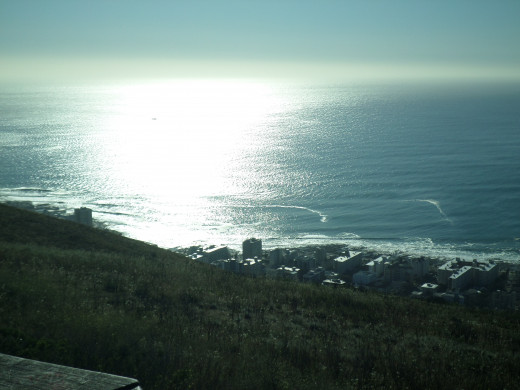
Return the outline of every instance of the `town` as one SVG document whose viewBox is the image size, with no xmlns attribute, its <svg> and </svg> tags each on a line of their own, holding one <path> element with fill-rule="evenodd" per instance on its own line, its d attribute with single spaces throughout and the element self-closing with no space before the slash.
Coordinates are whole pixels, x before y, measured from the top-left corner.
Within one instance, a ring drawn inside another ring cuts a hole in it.
<svg viewBox="0 0 520 390">
<path fill-rule="evenodd" d="M 318 245 L 294 248 L 277 248 L 269 250 L 263 249 L 261 239 L 251 238 L 242 242 L 242 252 L 235 251 L 226 246 L 192 246 L 188 248 L 176 248 L 172 250 L 195 260 L 235 273 L 252 277 L 275 278 L 342 288 L 350 288 L 387 293 L 433 301 L 455 303 L 476 307 L 484 307 L 495 309 L 518 310 L 520 305 L 515 297 L 520 294 L 520 265 L 496 260 L 485 261 L 476 259 L 468 260 L 460 258 L 453 259 L 421 257 L 416 257 L 401 253 L 383 254 L 364 249 L 350 248 L 346 245 L 336 244 Z M 5 202 L 12 206 L 30 210 L 83 224 L 91 227 L 106 228 L 103 224 L 93 219 L 91 209 L 84 207 L 74 209 L 74 214 L 67 214 L 57 207 L 47 204 L 35 206 L 30 202 Z"/>
<path fill-rule="evenodd" d="M 495 309 L 518 310 L 516 297 L 520 290 L 520 270 L 519 265 L 497 261 L 469 260 L 457 258 L 451 260 L 412 256 L 400 253 L 383 255 L 367 250 L 355 251 L 344 245 L 334 244 L 287 249 L 279 248 L 264 251 L 261 239 L 251 238 L 242 242 L 242 253 L 232 250 L 226 246 L 211 246 L 207 248 L 196 246 L 175 250 L 195 260 L 235 273 L 252 277 L 277 278 L 340 288 L 353 288 L 394 294 L 439 302 L 451 302 L 476 307 L 485 307 Z"/>
</svg>

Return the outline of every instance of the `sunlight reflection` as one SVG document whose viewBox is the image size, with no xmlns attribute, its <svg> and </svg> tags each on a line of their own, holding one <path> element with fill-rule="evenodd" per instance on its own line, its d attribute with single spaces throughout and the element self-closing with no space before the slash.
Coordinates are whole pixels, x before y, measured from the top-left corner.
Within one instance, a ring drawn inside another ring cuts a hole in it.
<svg viewBox="0 0 520 390">
<path fill-rule="evenodd" d="M 152 83 L 120 87 L 117 92 L 117 101 L 108 127 L 109 133 L 106 168 L 114 171 L 113 177 L 124 178 L 129 191 L 142 192 L 142 187 L 146 186 L 146 193 L 179 197 L 191 197 L 197 193 L 220 194 L 230 183 L 225 180 L 226 172 L 237 167 L 233 165 L 237 153 L 243 152 L 269 117 L 278 111 L 283 103 L 272 86 L 256 82 L 211 80 L 184 80 L 164 83 Z"/>
</svg>

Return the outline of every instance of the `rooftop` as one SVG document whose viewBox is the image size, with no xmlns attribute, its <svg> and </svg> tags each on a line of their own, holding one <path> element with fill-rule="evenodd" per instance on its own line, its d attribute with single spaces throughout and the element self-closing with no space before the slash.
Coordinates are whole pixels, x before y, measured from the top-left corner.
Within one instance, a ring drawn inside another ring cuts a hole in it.
<svg viewBox="0 0 520 390">
<path fill-rule="evenodd" d="M 134 379 L 103 373 L 36 361 L 8 355 L 0 354 L 0 389 L 27 389 L 33 390 L 62 389 L 73 390 L 86 389 L 109 390 L 125 390 L 140 389 L 138 381 Z"/>
</svg>

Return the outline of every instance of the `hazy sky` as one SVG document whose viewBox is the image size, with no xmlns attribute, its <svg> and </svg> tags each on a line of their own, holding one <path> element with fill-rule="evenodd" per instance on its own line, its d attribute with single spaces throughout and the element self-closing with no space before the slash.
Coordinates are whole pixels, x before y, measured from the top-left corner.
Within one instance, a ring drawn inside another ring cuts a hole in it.
<svg viewBox="0 0 520 390">
<path fill-rule="evenodd" d="M 218 1 L 56 0 L 0 0 L 0 78 L 106 77 L 121 76 L 153 77 L 166 76 L 288 76 L 323 77 L 444 76 L 520 77 L 520 0 L 392 0 L 338 1 L 324 0 L 274 1 L 222 0 Z"/>
</svg>

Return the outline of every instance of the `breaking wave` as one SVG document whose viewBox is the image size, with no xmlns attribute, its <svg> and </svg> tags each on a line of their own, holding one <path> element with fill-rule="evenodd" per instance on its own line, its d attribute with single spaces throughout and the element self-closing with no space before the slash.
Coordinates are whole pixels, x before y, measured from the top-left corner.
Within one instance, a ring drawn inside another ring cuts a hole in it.
<svg viewBox="0 0 520 390">
<path fill-rule="evenodd" d="M 320 217 L 320 221 L 323 223 L 327 222 L 328 218 L 328 216 L 320 211 L 301 206 L 283 205 L 266 205 L 265 208 L 279 208 L 294 209 L 298 209 L 307 211 L 311 213 L 316 214 Z"/>
<path fill-rule="evenodd" d="M 441 207 L 439 201 L 430 199 L 415 199 L 411 201 L 419 202 L 423 202 L 428 203 L 436 207 L 440 214 L 444 219 L 445 220 L 451 224 L 453 224 L 453 222 L 446 214 Z"/>
</svg>

